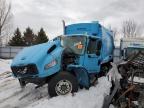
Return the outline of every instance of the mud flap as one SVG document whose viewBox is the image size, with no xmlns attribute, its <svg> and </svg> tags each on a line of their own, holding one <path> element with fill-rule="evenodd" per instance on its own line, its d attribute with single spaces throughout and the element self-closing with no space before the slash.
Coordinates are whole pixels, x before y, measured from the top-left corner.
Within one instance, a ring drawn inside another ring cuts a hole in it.
<svg viewBox="0 0 144 108">
<path fill-rule="evenodd" d="M 90 82 L 88 74 L 86 70 L 82 68 L 76 68 L 74 71 L 77 77 L 79 84 L 86 88 L 89 88 L 90 86 Z"/>
</svg>

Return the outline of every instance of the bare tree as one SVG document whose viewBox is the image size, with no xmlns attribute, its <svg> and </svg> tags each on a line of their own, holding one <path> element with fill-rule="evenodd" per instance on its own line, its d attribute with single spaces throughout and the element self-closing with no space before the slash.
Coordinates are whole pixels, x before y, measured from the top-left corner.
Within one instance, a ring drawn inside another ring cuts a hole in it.
<svg viewBox="0 0 144 108">
<path fill-rule="evenodd" d="M 125 38 L 126 37 L 136 37 L 140 35 L 141 33 L 141 29 L 139 25 L 133 20 L 127 20 L 123 22 L 122 28 L 122 32 Z"/>
<path fill-rule="evenodd" d="M 11 9 L 11 5 L 9 2 L 8 4 L 6 0 L 0 0 L 0 40 L 2 40 L 2 38 L 8 35 L 9 27 L 11 23 L 12 16 Z"/>
</svg>

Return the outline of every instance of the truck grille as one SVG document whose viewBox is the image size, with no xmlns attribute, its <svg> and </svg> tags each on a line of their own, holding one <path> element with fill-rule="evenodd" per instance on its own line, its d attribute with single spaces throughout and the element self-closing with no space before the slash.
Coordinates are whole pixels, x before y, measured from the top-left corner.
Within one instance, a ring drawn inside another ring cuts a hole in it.
<svg viewBox="0 0 144 108">
<path fill-rule="evenodd" d="M 11 68 L 14 75 L 14 76 L 18 77 L 16 76 L 21 76 L 34 75 L 38 74 L 38 72 L 37 68 L 35 64 L 28 64 L 30 65 L 22 66 L 12 66 Z"/>
</svg>

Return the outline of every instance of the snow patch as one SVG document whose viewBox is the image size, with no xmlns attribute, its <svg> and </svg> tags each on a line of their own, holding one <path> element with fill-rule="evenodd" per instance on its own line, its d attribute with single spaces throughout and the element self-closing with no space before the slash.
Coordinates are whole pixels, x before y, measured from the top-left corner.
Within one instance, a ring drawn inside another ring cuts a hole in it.
<svg viewBox="0 0 144 108">
<path fill-rule="evenodd" d="M 144 78 L 135 76 L 133 80 L 135 84 L 136 83 L 144 83 Z M 127 80 L 131 81 L 131 77 Z"/>
<path fill-rule="evenodd" d="M 6 60 L 0 59 L 0 108 L 101 108 L 103 104 L 104 98 L 105 96 L 109 94 L 111 85 L 111 83 L 109 82 L 107 77 L 102 77 L 98 79 L 98 84 L 97 84 L 89 89 L 89 90 L 81 89 L 76 93 L 74 95 L 70 94 L 66 96 L 58 96 L 50 99 L 47 90 L 47 85 L 44 86 L 37 89 L 35 89 L 35 85 L 33 84 L 28 84 L 25 89 L 21 89 L 19 84 L 18 80 L 12 77 L 10 67 L 11 60 Z"/>
<path fill-rule="evenodd" d="M 103 77 L 98 79 L 98 84 L 94 87 L 92 87 L 88 90 L 83 90 L 85 89 L 78 91 L 73 97 L 72 94 L 70 94 L 66 96 L 62 96 L 54 97 L 50 99 L 45 98 L 38 101 L 34 103 L 33 103 L 29 106 L 26 108 L 34 108 L 32 107 L 37 108 L 102 108 L 103 103 L 104 99 L 105 96 L 109 94 L 110 90 L 111 84 L 107 79 L 106 77 Z"/>
<path fill-rule="evenodd" d="M 0 74 L 5 73 L 3 72 L 11 71 L 10 66 L 10 65 L 12 61 L 13 60 L 8 60 L 0 59 Z"/>
</svg>

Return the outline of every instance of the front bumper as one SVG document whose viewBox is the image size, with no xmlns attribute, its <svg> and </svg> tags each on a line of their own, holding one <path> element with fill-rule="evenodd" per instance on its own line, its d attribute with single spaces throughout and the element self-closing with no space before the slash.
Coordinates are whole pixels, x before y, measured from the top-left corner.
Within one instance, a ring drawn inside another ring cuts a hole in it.
<svg viewBox="0 0 144 108">
<path fill-rule="evenodd" d="M 27 64 L 29 65 L 21 66 L 12 66 L 11 68 L 14 76 L 19 78 L 20 77 L 24 78 L 25 77 L 33 77 L 31 76 L 35 77 L 34 76 L 36 77 L 38 74 L 38 70 L 35 64 Z"/>
<path fill-rule="evenodd" d="M 48 79 L 46 78 L 42 78 L 36 77 L 34 78 L 30 77 L 26 77 L 24 78 L 20 78 L 24 81 L 25 81 L 26 84 L 31 83 L 38 85 L 43 85 L 47 83 Z"/>
</svg>

